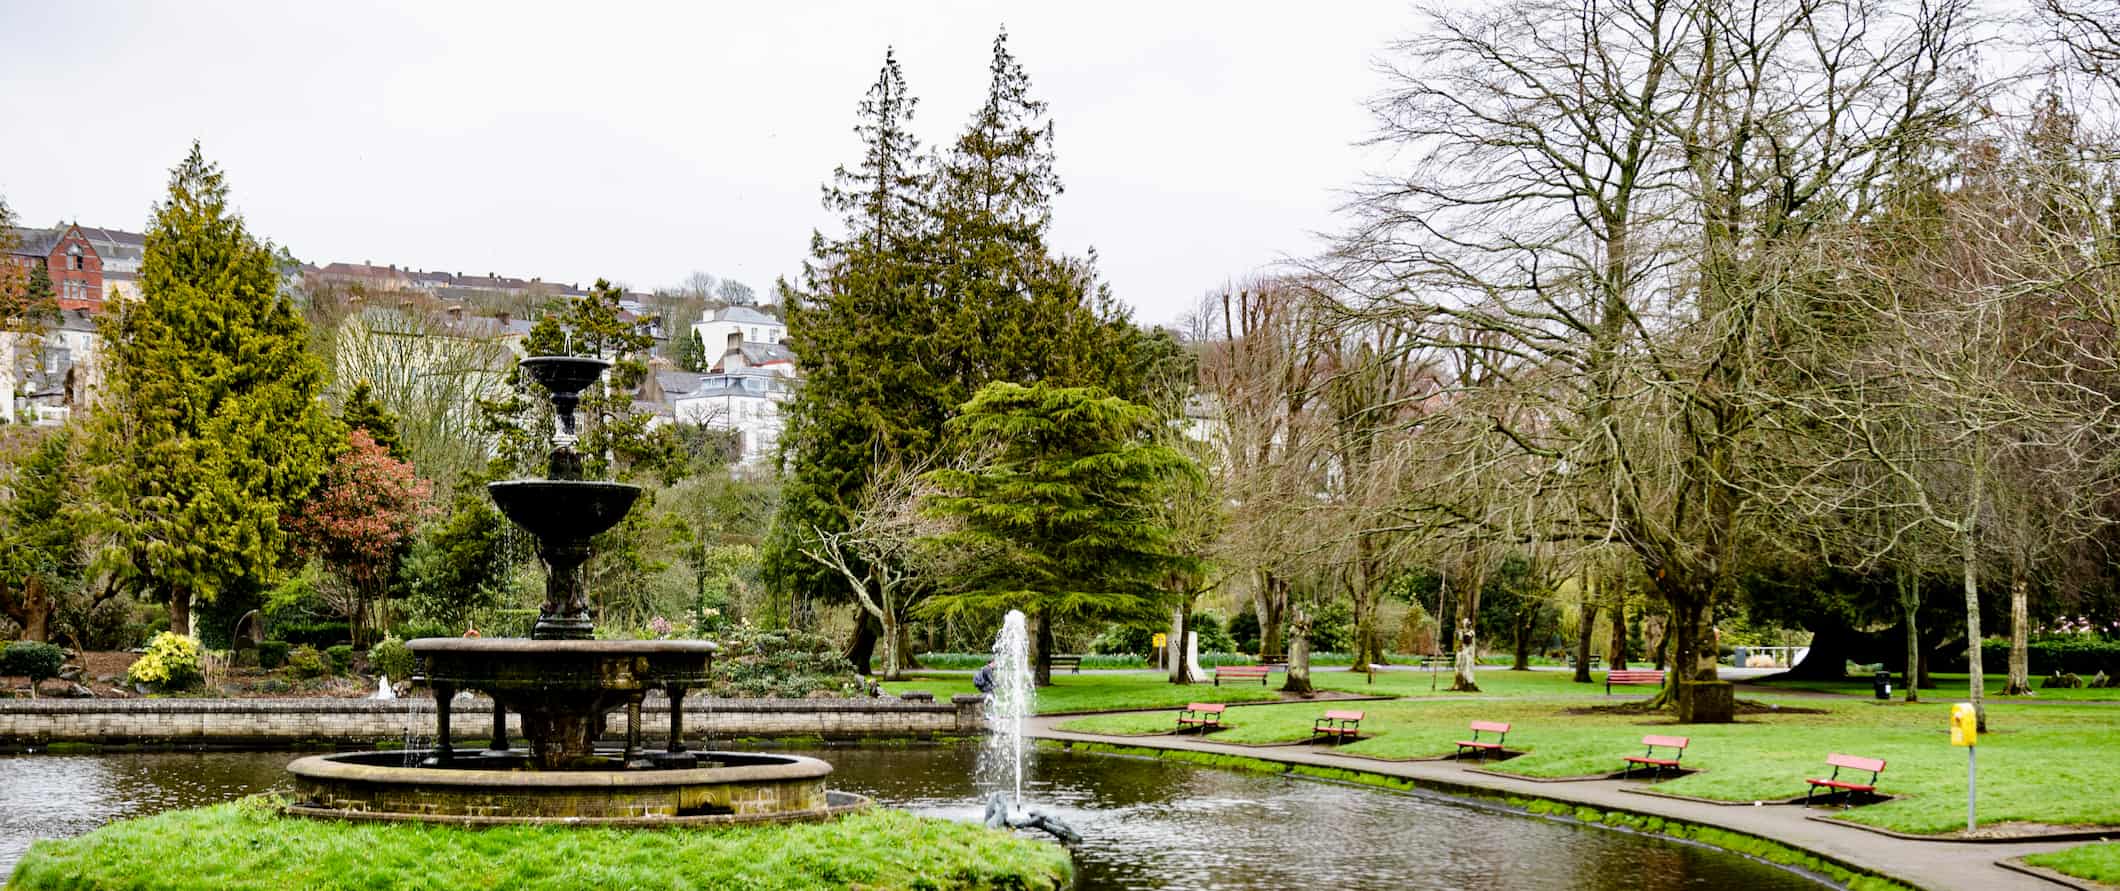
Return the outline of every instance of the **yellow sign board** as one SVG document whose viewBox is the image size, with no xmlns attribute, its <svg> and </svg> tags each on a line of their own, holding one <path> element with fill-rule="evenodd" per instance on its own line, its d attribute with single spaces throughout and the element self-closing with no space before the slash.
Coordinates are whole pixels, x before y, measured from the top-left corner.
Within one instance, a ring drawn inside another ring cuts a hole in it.
<svg viewBox="0 0 2120 891">
<path fill-rule="evenodd" d="M 1152 638 L 1152 646 L 1160 648 L 1166 646 L 1167 634 L 1161 633 L 1155 633 Z"/>
<path fill-rule="evenodd" d="M 1971 747 L 1977 745 L 1978 723 L 1975 707 L 1967 702 L 1953 705 L 1950 716 L 1950 735 L 1952 746 Z"/>
</svg>

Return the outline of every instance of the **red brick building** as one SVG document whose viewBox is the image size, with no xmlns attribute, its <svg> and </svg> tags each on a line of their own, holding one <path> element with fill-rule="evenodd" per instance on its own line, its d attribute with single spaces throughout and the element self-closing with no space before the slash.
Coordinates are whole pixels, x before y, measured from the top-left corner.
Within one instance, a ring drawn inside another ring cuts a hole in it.
<svg viewBox="0 0 2120 891">
<path fill-rule="evenodd" d="M 98 313 L 113 289 L 125 296 L 136 292 L 135 282 L 144 248 L 144 235 L 122 231 L 70 225 L 56 229 L 14 229 L 15 245 L 6 259 L 28 270 L 41 260 L 48 272 L 61 309 Z"/>
</svg>

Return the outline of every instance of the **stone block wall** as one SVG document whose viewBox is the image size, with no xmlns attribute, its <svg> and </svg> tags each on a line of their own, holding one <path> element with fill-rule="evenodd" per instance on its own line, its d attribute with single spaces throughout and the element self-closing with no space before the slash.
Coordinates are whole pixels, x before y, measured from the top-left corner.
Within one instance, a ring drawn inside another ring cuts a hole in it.
<svg viewBox="0 0 2120 891">
<path fill-rule="evenodd" d="M 294 699 L 226 700 L 182 699 L 99 700 L 0 700 L 0 748 L 23 749 L 59 743 L 276 749 L 300 745 L 360 747 L 410 738 L 429 746 L 436 729 L 434 703 L 424 698 L 391 701 Z M 687 745 L 700 748 L 714 740 L 750 737 L 813 737 L 843 739 L 972 735 L 984 731 L 981 698 L 959 695 L 948 703 L 887 698 L 852 700 L 742 700 L 687 698 L 684 704 Z M 459 699 L 452 711 L 452 741 L 461 746 L 482 746 L 491 735 L 492 704 L 481 696 Z M 669 723 L 667 703 L 651 699 L 643 708 L 642 725 L 647 739 L 666 739 Z M 608 717 L 608 737 L 625 731 L 622 709 Z M 520 745 L 521 725 L 511 714 L 508 732 Z"/>
</svg>

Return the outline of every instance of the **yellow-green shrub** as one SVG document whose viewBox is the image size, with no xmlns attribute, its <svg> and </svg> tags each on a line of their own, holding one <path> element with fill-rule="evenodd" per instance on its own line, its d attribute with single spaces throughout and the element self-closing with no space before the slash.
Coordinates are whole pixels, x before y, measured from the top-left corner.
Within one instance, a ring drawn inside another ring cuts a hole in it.
<svg viewBox="0 0 2120 891">
<path fill-rule="evenodd" d="M 128 678 L 135 683 L 144 683 L 166 690 L 180 690 L 194 686 L 204 679 L 200 667 L 200 652 L 197 642 L 188 637 L 165 631 L 153 638 L 142 657 L 134 662 L 128 669 Z"/>
</svg>

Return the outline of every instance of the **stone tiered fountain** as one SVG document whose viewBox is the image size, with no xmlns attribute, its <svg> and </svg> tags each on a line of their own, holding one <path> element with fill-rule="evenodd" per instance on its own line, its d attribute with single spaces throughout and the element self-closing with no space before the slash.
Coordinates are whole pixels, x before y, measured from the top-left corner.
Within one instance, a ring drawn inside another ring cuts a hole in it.
<svg viewBox="0 0 2120 891">
<path fill-rule="evenodd" d="M 492 482 L 488 491 L 502 512 L 532 535 L 548 572 L 545 598 L 530 638 L 423 638 L 408 642 L 435 697 L 436 745 L 425 752 L 360 752 L 304 758 L 289 765 L 298 789 L 290 813 L 312 816 L 477 823 L 560 821 L 601 825 L 745 822 L 820 818 L 867 805 L 861 797 L 824 789 L 831 765 L 813 758 L 745 753 L 688 751 L 684 744 L 684 694 L 707 682 L 715 644 L 696 640 L 595 640 L 581 573 L 593 537 L 619 523 L 639 494 L 638 486 L 583 480 L 573 417 L 582 392 L 599 378 L 609 363 L 591 358 L 540 356 L 522 360 L 521 368 L 549 391 L 559 421 L 545 479 Z M 460 691 L 482 692 L 492 701 L 492 739 L 485 750 L 460 753 L 452 742 L 453 707 Z M 641 704 L 649 691 L 663 691 L 669 702 L 668 742 L 662 751 L 649 753 L 642 747 Z M 608 715 L 623 706 L 627 722 L 621 747 L 599 748 Z M 508 713 L 517 715 L 527 749 L 516 748 L 508 734 Z"/>
</svg>

